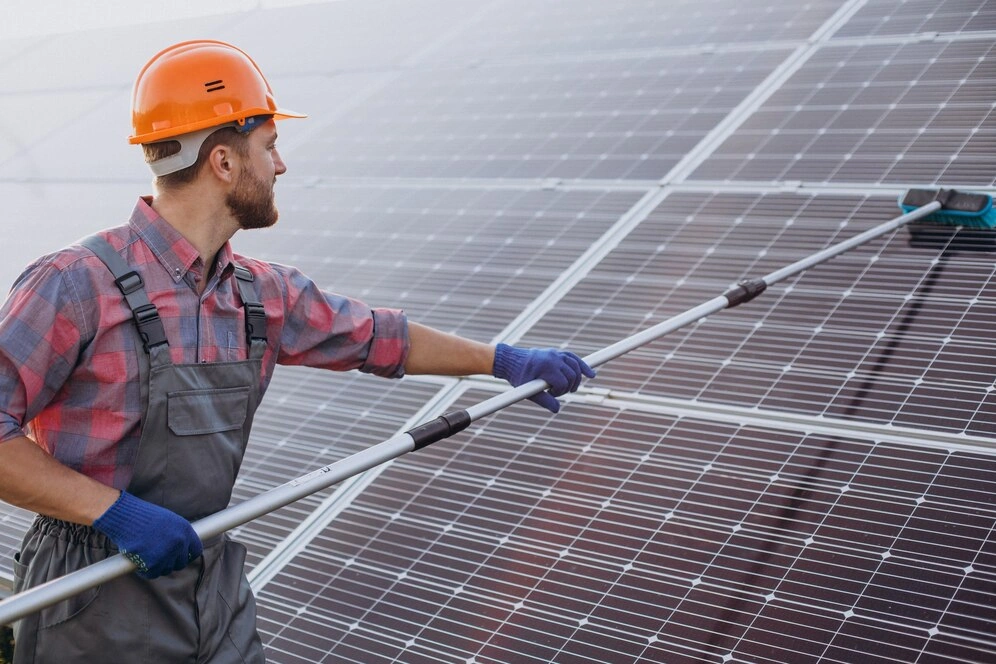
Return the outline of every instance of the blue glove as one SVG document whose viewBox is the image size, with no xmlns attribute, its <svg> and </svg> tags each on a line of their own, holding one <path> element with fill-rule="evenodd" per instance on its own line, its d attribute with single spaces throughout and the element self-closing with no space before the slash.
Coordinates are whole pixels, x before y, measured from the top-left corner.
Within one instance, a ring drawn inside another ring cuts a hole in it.
<svg viewBox="0 0 996 664">
<path fill-rule="evenodd" d="M 128 559 L 138 567 L 137 573 L 144 578 L 151 579 L 181 569 L 201 555 L 203 549 L 202 542 L 187 520 L 171 511 L 140 499 L 126 492 L 122 491 L 115 503 L 92 524 L 94 528 L 108 537 Z"/>
<path fill-rule="evenodd" d="M 583 360 L 573 353 L 551 349 L 522 349 L 499 343 L 496 348 L 493 372 L 494 377 L 507 380 L 514 388 L 536 379 L 542 379 L 550 386 L 549 390 L 532 396 L 530 400 L 557 414 L 561 406 L 555 397 L 578 390 L 583 376 L 593 378 L 597 374 Z"/>
</svg>

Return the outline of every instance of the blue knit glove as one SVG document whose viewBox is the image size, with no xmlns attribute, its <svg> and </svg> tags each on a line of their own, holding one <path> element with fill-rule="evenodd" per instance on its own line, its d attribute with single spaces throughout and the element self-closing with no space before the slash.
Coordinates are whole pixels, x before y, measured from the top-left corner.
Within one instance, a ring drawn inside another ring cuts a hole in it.
<svg viewBox="0 0 996 664">
<path fill-rule="evenodd" d="M 533 395 L 530 400 L 557 414 L 561 406 L 555 397 L 577 390 L 583 377 L 593 378 L 597 374 L 582 359 L 573 353 L 551 349 L 522 349 L 499 343 L 496 348 L 493 372 L 494 377 L 507 380 L 514 388 L 536 379 L 542 379 L 550 386 L 549 390 Z"/>
<path fill-rule="evenodd" d="M 140 576 L 150 579 L 181 569 L 201 555 L 203 549 L 202 542 L 187 520 L 171 511 L 140 499 L 123 491 L 111 507 L 94 522 L 93 527 L 108 537 L 128 559 L 136 565 Z"/>
</svg>

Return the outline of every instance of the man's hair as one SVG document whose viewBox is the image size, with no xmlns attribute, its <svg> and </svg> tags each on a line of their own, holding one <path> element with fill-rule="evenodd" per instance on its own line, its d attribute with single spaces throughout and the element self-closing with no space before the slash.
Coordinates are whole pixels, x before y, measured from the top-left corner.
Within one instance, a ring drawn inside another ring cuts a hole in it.
<svg viewBox="0 0 996 664">
<path fill-rule="evenodd" d="M 248 153 L 248 133 L 239 133 L 234 127 L 223 127 L 209 135 L 201 145 L 196 162 L 191 166 L 169 174 L 156 176 L 153 182 L 158 190 L 169 190 L 178 188 L 188 184 L 195 180 L 209 153 L 216 147 L 223 144 L 229 146 L 239 157 L 245 157 Z M 167 140 L 154 143 L 142 144 L 146 163 L 150 163 L 177 153 L 181 149 L 178 141 Z"/>
</svg>

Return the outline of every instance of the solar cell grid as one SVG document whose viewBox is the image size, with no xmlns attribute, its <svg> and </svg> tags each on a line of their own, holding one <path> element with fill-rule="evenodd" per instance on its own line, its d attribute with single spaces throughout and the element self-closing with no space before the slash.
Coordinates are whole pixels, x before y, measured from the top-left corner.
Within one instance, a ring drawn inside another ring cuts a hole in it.
<svg viewBox="0 0 996 664">
<path fill-rule="evenodd" d="M 850 252 L 770 291 L 745 307 L 708 318 L 605 367 L 598 381 L 605 387 L 630 392 L 843 417 L 954 431 L 982 431 L 989 425 L 988 412 L 976 411 L 990 398 L 994 368 L 991 345 L 968 320 L 987 320 L 991 303 L 992 264 L 989 254 L 909 247 L 905 230 L 887 242 Z M 526 335 L 527 344 L 560 344 L 592 351 L 720 294 L 730 283 L 746 276 L 761 276 L 898 214 L 893 200 L 842 196 L 707 194 L 673 194 Z"/>
<path fill-rule="evenodd" d="M 288 191 L 294 199 L 274 233 L 245 234 L 236 239 L 236 247 L 244 253 L 297 266 L 324 288 L 364 300 L 372 305 L 404 308 L 411 319 L 486 341 L 496 335 L 578 258 L 638 200 L 643 192 L 560 191 L 536 189 L 432 188 L 342 188 L 332 187 Z"/>
<path fill-rule="evenodd" d="M 317 137 L 312 146 L 303 146 L 296 156 L 308 171 L 343 177 L 384 176 L 417 177 L 659 179 L 786 57 L 786 49 L 756 51 L 681 54 L 592 61 L 579 70 L 556 63 L 510 64 L 444 71 L 415 71 L 369 99 Z"/>
<path fill-rule="evenodd" d="M 608 4 L 599 2 L 545 3 L 512 0 L 495 4 L 481 19 L 467 26 L 445 49 L 446 56 L 463 60 L 509 58 L 516 59 L 625 51 L 697 48 L 705 44 L 736 44 L 790 41 L 806 38 L 839 8 L 839 3 L 818 1 L 804 3 L 776 2 L 737 3 L 725 0 L 693 1 L 630 0 Z"/>
<path fill-rule="evenodd" d="M 350 188 L 325 188 L 288 191 L 295 202 L 286 209 L 279 233 L 244 234 L 235 241 L 240 252 L 297 266 L 328 289 L 362 298 L 377 306 L 401 306 L 414 319 L 488 340 L 516 317 L 526 305 L 595 241 L 638 197 L 640 193 L 570 192 L 531 190 Z M 253 438 L 234 498 L 238 502 L 389 437 L 439 389 L 430 385 L 395 388 L 379 379 L 335 375 L 297 369 L 282 369 L 272 393 L 255 421 Z M 322 502 L 329 492 L 323 492 L 244 527 L 237 534 L 250 545 L 250 565 L 255 564 Z"/>
<path fill-rule="evenodd" d="M 864 4 L 854 16 L 836 33 L 836 37 L 899 35 L 936 32 L 961 33 L 996 29 L 996 11 L 987 0 L 874 0 Z"/>
<path fill-rule="evenodd" d="M 825 45 L 691 175 L 694 179 L 723 180 L 891 183 L 958 183 L 965 186 L 989 187 L 996 183 L 992 158 L 996 129 L 990 94 L 995 79 L 990 39 L 904 43 Z"/>
<path fill-rule="evenodd" d="M 858 649 L 871 662 L 964 646 L 973 638 L 979 650 L 994 647 L 969 610 L 973 595 L 961 587 L 991 581 L 996 570 L 987 548 L 996 513 L 974 501 L 990 493 L 992 459 L 983 455 L 783 431 L 571 404 L 568 421 L 547 422 L 526 407 L 397 462 L 264 590 L 264 619 L 274 625 L 274 637 L 311 623 L 327 638 L 353 637 L 346 652 L 366 662 L 433 657 L 438 661 L 574 661 L 580 654 L 612 662 L 693 661 L 814 661 L 834 650 Z M 302 584 L 322 584 L 302 594 L 294 590 Z M 279 650 L 300 653 L 284 638 Z M 371 645 L 377 634 L 390 652 Z M 954 482 L 966 491 L 955 494 L 945 488 Z M 325 641 L 330 652 L 340 653 L 339 645 Z"/>
<path fill-rule="evenodd" d="M 438 386 L 408 382 L 398 383 L 367 377 L 331 374 L 315 370 L 281 367 L 276 374 L 271 388 L 275 397 L 264 401 L 258 411 L 240 475 L 233 494 L 233 503 L 239 503 L 390 437 L 438 391 Z M 248 547 L 247 567 L 252 568 L 279 544 L 318 507 L 331 491 L 327 489 L 240 527 L 236 537 Z"/>
</svg>

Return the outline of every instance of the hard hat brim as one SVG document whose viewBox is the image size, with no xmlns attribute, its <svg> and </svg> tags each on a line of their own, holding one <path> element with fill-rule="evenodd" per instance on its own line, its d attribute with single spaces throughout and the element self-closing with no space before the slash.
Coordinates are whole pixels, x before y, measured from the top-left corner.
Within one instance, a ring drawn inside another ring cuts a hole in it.
<svg viewBox="0 0 996 664">
<path fill-rule="evenodd" d="M 274 113 L 274 119 L 298 118 L 301 119 L 309 117 L 305 114 L 294 111 L 287 109 L 277 109 L 276 113 Z"/>
</svg>

